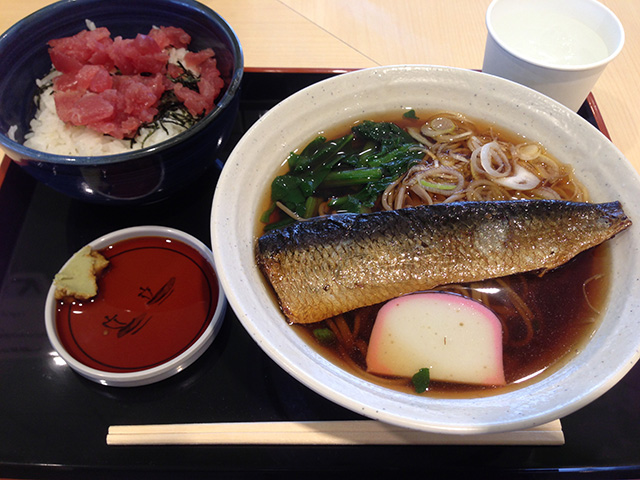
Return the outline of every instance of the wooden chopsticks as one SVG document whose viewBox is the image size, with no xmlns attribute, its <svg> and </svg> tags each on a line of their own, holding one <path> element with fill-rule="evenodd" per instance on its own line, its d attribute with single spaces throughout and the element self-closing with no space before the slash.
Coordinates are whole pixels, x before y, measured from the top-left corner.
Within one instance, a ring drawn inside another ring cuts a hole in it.
<svg viewBox="0 0 640 480">
<path fill-rule="evenodd" d="M 467 435 L 441 434 L 418 431 L 391 425 L 372 420 L 350 421 L 269 422 L 233 423 L 160 424 L 152 425 L 117 425 L 109 427 L 106 439 L 108 445 L 290 445 L 560 445 L 564 444 L 564 437 L 559 420 L 528 429 L 509 432 Z"/>
</svg>

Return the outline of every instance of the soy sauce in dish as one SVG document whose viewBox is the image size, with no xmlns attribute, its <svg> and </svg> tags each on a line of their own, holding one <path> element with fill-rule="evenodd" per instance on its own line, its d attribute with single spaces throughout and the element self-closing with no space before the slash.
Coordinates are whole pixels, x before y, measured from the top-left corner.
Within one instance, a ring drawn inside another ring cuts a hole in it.
<svg viewBox="0 0 640 480">
<path fill-rule="evenodd" d="M 74 358 L 92 368 L 107 372 L 132 372 L 146 370 L 163 364 L 189 349 L 205 331 L 210 323 L 218 302 L 218 281 L 212 266 L 198 251 L 181 241 L 164 237 L 148 236 L 119 241 L 99 251 L 110 263 L 98 280 L 98 295 L 89 301 L 59 301 L 56 310 L 56 326 L 61 343 Z"/>
</svg>

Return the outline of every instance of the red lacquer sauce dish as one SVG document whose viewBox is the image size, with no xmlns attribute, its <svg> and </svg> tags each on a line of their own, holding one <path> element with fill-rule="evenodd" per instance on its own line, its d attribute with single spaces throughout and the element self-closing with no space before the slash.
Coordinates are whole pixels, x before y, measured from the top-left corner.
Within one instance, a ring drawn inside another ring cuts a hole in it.
<svg viewBox="0 0 640 480">
<path fill-rule="evenodd" d="M 164 227 L 134 227 L 109 234 L 91 243 L 92 250 L 97 251 L 108 260 L 109 264 L 97 278 L 98 294 L 90 300 L 55 300 L 55 285 L 50 288 L 45 315 L 48 334 L 54 348 L 69 366 L 84 376 L 105 385 L 118 386 L 137 386 L 159 381 L 184 369 L 199 357 L 213 341 L 223 318 L 226 302 L 217 278 L 211 252 L 203 243 L 185 233 Z"/>
</svg>

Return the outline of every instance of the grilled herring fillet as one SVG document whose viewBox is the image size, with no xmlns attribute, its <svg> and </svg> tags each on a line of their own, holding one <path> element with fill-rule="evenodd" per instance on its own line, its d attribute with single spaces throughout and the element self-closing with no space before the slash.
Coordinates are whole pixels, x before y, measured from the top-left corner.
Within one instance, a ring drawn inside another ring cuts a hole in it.
<svg viewBox="0 0 640 480">
<path fill-rule="evenodd" d="M 560 266 L 582 251 L 600 244 L 631 225 L 618 202 L 595 204 L 546 200 L 447 203 L 366 214 L 339 214 L 312 219 L 269 232 L 257 240 L 256 262 L 275 290 L 283 312 L 293 323 L 311 323 L 361 307 L 375 304 L 409 293 L 432 288 L 444 284 L 475 281 L 535 270 L 548 270 Z"/>
</svg>

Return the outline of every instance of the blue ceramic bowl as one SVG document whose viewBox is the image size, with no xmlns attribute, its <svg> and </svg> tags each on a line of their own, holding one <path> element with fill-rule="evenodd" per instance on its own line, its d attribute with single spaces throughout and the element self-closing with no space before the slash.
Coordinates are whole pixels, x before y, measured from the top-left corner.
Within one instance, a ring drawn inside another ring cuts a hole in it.
<svg viewBox="0 0 640 480">
<path fill-rule="evenodd" d="M 37 180 L 69 196 L 95 203 L 110 204 L 138 204 L 158 201 L 185 187 L 215 163 L 216 156 L 230 135 L 238 110 L 240 85 L 243 72 L 243 53 L 237 37 L 231 27 L 214 11 L 193 0 L 63 0 L 42 9 L 20 21 L 0 37 L 0 143 L 7 154 Z M 182 28 L 192 36 L 190 50 L 200 50 L 209 47 L 215 50 L 219 69 L 227 86 L 213 111 L 193 127 L 166 141 L 140 150 L 114 155 L 74 157 L 55 155 L 25 147 L 22 143 L 36 110 L 33 100 L 37 88 L 35 80 L 47 74 L 51 67 L 47 44 L 48 40 L 74 35 L 86 27 L 85 18 L 108 28 L 113 36 L 132 38 L 139 33 L 146 33 L 153 26 L 173 26 Z M 18 126 L 14 141 L 6 135 L 13 124 Z"/>
</svg>

